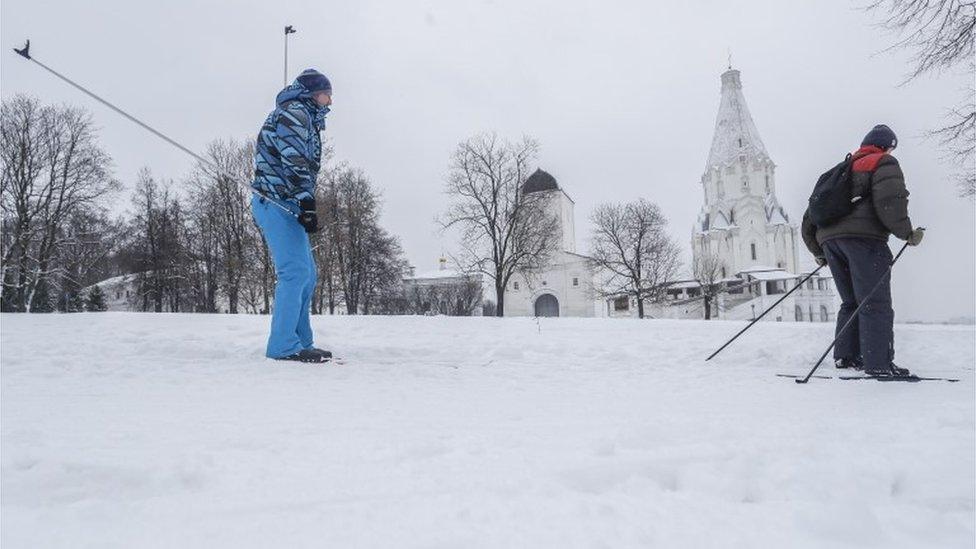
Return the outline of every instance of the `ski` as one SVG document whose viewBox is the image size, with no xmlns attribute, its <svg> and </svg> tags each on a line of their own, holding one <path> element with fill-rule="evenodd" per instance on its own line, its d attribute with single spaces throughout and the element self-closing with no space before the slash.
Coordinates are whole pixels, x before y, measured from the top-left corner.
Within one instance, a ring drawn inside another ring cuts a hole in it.
<svg viewBox="0 0 976 549">
<path fill-rule="evenodd" d="M 874 380 L 884 382 L 910 382 L 933 381 L 942 381 L 952 383 L 961 381 L 957 378 L 924 377 L 913 375 L 901 377 L 881 377 L 862 375 L 857 376 L 847 375 L 836 376 L 814 375 L 813 378 L 820 379 L 835 379 L 847 381 L 870 380 Z M 776 376 L 795 379 L 802 379 L 806 376 L 801 375 L 777 373 Z"/>
<path fill-rule="evenodd" d="M 931 377 L 925 377 L 914 375 L 899 377 L 884 377 L 861 375 L 863 376 L 838 376 L 838 379 L 845 380 L 875 380 L 883 382 L 896 382 L 900 381 L 905 382 L 932 381 L 959 382 L 961 379 L 953 378 Z"/>
<path fill-rule="evenodd" d="M 776 376 L 781 377 L 797 379 L 801 379 L 806 376 L 798 375 L 777 373 Z M 815 379 L 834 379 L 830 376 L 820 375 L 813 375 L 812 378 Z"/>
</svg>

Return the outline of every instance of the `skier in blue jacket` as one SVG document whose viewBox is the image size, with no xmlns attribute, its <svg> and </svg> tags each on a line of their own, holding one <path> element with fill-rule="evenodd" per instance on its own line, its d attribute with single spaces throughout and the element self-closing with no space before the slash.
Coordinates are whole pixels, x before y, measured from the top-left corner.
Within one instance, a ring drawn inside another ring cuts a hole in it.
<svg viewBox="0 0 976 549">
<path fill-rule="evenodd" d="M 308 234 L 318 231 L 315 195 L 316 178 L 320 168 L 322 146 L 320 132 L 325 128 L 325 116 L 330 110 L 332 90 L 329 78 L 314 69 L 307 69 L 277 95 L 275 108 L 268 116 L 261 129 L 256 143 L 254 193 L 252 200 L 252 214 L 264 237 L 274 262 L 277 279 L 271 327 L 266 353 L 269 358 L 305 362 L 325 362 L 332 358 L 331 352 L 314 347 L 309 315 L 311 300 L 317 275 Z"/>
</svg>

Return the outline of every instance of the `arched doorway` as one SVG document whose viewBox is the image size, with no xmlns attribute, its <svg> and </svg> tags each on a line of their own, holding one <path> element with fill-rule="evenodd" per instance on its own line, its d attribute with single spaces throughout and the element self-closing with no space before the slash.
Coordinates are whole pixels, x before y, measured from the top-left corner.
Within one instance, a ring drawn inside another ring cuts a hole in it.
<svg viewBox="0 0 976 549">
<path fill-rule="evenodd" d="M 551 294 L 543 294 L 535 301 L 534 310 L 536 317 L 559 317 L 559 303 L 555 296 Z"/>
</svg>

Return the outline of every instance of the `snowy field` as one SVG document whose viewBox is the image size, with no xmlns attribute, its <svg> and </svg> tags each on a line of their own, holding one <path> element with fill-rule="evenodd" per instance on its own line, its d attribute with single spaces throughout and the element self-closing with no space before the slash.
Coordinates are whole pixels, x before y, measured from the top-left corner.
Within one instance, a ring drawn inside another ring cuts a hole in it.
<svg viewBox="0 0 976 549">
<path fill-rule="evenodd" d="M 921 374 L 961 376 L 960 384 L 814 381 L 804 387 L 773 375 L 778 372 L 804 373 L 831 339 L 829 325 L 761 324 L 707 365 L 701 360 L 743 324 L 720 322 L 553 319 L 314 317 L 318 341 L 346 358 L 346 365 L 313 366 L 267 361 L 262 356 L 268 317 L 105 313 L 99 314 L 2 316 L 2 547 L 151 547 L 696 548 L 973 547 L 976 458 L 973 327 L 897 326 L 898 363 Z"/>
</svg>

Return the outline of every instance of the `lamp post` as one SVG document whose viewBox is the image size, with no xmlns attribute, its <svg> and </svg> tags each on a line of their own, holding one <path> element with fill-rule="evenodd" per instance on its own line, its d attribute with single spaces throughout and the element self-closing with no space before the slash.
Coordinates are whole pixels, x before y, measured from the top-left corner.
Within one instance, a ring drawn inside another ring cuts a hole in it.
<svg viewBox="0 0 976 549">
<path fill-rule="evenodd" d="M 292 25 L 289 25 L 284 27 L 284 56 L 283 83 L 284 87 L 288 85 L 288 35 L 297 32 Z"/>
</svg>

